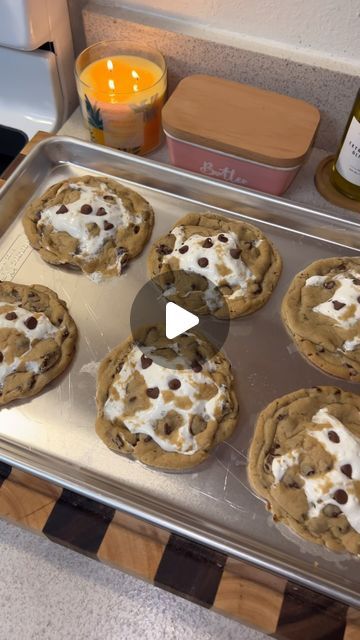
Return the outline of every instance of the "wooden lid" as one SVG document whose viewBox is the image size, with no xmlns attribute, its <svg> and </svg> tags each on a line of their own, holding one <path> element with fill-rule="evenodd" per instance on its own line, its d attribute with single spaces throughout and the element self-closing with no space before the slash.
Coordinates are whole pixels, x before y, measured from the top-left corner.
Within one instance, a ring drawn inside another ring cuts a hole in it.
<svg viewBox="0 0 360 640">
<path fill-rule="evenodd" d="M 205 75 L 195 75 L 183 78 L 163 108 L 162 115 L 164 129 L 171 135 L 181 139 L 249 159 L 281 167 L 290 167 L 301 164 L 311 144 L 320 119 L 320 114 L 318 109 L 305 101 L 239 83 Z"/>
</svg>

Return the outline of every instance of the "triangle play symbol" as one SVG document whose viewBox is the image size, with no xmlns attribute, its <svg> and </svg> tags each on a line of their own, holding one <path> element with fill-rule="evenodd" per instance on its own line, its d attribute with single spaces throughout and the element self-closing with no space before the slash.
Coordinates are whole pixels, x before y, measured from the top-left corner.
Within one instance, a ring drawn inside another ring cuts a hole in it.
<svg viewBox="0 0 360 640">
<path fill-rule="evenodd" d="M 168 339 L 172 339 L 192 328 L 198 324 L 199 324 L 199 318 L 194 314 L 184 309 L 178 305 L 172 302 L 168 302 L 166 305 L 166 336 Z"/>
</svg>

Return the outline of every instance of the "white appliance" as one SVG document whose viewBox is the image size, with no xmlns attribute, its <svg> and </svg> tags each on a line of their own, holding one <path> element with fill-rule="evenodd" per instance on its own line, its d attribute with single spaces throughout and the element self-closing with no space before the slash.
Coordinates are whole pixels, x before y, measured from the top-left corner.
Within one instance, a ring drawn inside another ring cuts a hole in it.
<svg viewBox="0 0 360 640">
<path fill-rule="evenodd" d="M 9 140 L 9 131 L 18 130 L 30 138 L 39 130 L 55 132 L 74 109 L 77 103 L 77 99 L 74 75 L 74 53 L 68 11 L 67 0 L 0 0 L 0 126 L 3 131 L 8 130 L 5 138 Z M 6 152 L 0 134 L 0 152 Z"/>
</svg>

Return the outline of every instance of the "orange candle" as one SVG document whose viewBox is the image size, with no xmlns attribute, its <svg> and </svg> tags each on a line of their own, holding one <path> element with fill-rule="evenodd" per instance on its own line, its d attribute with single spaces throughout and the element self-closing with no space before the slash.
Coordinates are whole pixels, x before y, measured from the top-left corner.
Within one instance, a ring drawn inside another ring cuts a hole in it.
<svg viewBox="0 0 360 640">
<path fill-rule="evenodd" d="M 90 47 L 80 54 L 76 64 L 77 85 L 84 118 L 89 128 L 92 140 L 113 147 L 130 152 L 144 154 L 155 148 L 160 143 L 161 127 L 161 109 L 164 102 L 166 90 L 166 66 L 161 54 L 153 50 L 140 51 L 136 47 L 113 46 L 117 43 L 99 43 Z"/>
</svg>

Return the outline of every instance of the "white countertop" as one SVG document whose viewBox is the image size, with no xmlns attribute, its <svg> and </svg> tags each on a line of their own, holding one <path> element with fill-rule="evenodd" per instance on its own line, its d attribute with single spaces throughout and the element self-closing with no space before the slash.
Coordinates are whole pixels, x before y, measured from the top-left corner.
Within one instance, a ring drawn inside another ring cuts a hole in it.
<svg viewBox="0 0 360 640">
<path fill-rule="evenodd" d="M 314 176 L 318 165 L 323 158 L 330 153 L 318 148 L 313 148 L 306 163 L 300 170 L 284 196 L 287 199 L 291 199 L 292 201 L 308 205 L 315 208 L 325 210 L 331 213 L 341 214 L 346 216 L 347 211 L 333 205 L 323 198 L 317 190 L 314 183 Z M 88 131 L 84 125 L 79 107 L 72 115 L 59 131 L 58 134 L 71 136 L 85 140 L 90 140 Z M 166 147 L 165 145 L 147 156 L 156 161 L 169 164 L 169 159 Z"/>
<path fill-rule="evenodd" d="M 89 640 L 139 640 L 163 640 L 220 640 L 265 640 L 266 636 L 240 624 L 99 563 L 0 520 L 0 595 L 2 606 L 0 632 L 0 640 L 60 640 L 64 639 Z M 325 201 L 316 191 L 313 180 L 315 169 L 327 152 L 314 148 L 306 165 L 299 173 L 286 195 L 287 198 L 332 212 L 341 211 Z M 88 140 L 78 109 L 58 133 Z M 163 148 L 150 156 L 155 160 L 167 162 L 167 151 Z"/>
</svg>

